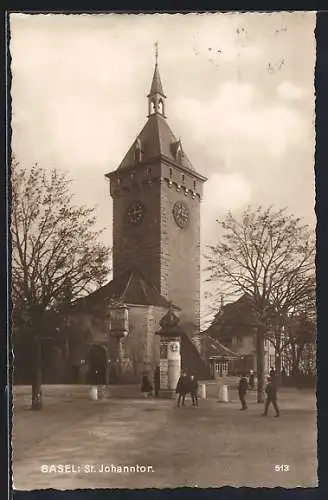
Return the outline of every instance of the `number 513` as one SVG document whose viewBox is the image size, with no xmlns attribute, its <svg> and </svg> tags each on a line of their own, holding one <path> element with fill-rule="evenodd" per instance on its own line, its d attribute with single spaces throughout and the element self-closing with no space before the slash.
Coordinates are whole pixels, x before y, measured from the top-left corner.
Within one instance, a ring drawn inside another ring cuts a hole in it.
<svg viewBox="0 0 328 500">
<path fill-rule="evenodd" d="M 276 466 L 275 464 L 274 470 L 277 472 L 286 472 L 290 470 L 290 466 L 286 464 L 277 464 Z"/>
</svg>

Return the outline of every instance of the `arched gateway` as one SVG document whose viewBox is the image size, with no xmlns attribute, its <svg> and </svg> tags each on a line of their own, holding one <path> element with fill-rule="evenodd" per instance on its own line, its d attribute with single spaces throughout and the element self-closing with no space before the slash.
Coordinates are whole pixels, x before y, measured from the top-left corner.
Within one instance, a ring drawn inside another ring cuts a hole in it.
<svg viewBox="0 0 328 500">
<path fill-rule="evenodd" d="M 90 349 L 86 359 L 87 373 L 87 381 L 89 384 L 104 385 L 107 383 L 108 358 L 106 351 L 104 347 L 100 345 L 92 345 Z"/>
</svg>

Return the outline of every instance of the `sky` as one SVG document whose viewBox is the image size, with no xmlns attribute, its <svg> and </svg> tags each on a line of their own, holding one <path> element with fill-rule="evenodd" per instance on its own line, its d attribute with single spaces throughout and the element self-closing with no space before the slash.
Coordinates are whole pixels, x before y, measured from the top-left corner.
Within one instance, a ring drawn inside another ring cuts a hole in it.
<svg viewBox="0 0 328 500">
<path fill-rule="evenodd" d="M 12 149 L 17 160 L 28 167 L 37 162 L 43 167 L 65 169 L 74 181 L 73 189 L 78 203 L 97 206 L 97 225 L 105 229 L 103 236 L 105 244 L 112 244 L 112 204 L 104 174 L 116 169 L 146 121 L 147 99 L 154 67 L 154 43 L 159 42 L 159 68 L 165 94 L 167 120 L 175 135 L 181 138 L 183 147 L 196 170 L 207 177 L 201 208 L 201 229 L 202 251 L 218 239 L 216 220 L 230 210 L 237 213 L 248 205 L 284 208 L 315 226 L 314 157 L 315 139 L 314 116 L 315 12 L 277 13 L 233 13 L 172 15 L 92 14 L 74 15 L 52 14 L 42 15 L 10 14 L 11 39 L 10 43 L 12 80 Z"/>
</svg>

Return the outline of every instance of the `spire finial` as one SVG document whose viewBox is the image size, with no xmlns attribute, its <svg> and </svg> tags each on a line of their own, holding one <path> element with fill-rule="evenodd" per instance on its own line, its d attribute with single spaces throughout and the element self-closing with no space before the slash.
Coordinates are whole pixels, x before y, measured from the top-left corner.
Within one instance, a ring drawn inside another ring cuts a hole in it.
<svg viewBox="0 0 328 500">
<path fill-rule="evenodd" d="M 151 86 L 150 91 L 147 97 L 148 99 L 148 117 L 155 114 L 159 114 L 165 118 L 166 118 L 165 113 L 165 101 L 166 97 L 163 91 L 158 65 L 158 44 L 157 40 L 154 44 L 155 52 L 155 65 L 153 77 Z"/>
<path fill-rule="evenodd" d="M 156 41 L 155 44 L 155 63 L 157 66 L 158 62 L 158 41 Z"/>
</svg>

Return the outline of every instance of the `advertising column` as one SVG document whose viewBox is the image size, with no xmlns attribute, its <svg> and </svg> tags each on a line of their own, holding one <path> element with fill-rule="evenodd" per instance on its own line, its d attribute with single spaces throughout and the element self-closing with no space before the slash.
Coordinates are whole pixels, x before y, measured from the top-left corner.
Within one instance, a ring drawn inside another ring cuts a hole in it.
<svg viewBox="0 0 328 500">
<path fill-rule="evenodd" d="M 180 343 L 179 339 L 175 339 L 168 342 L 168 388 L 171 390 L 175 390 L 180 375 L 181 367 Z"/>
</svg>

